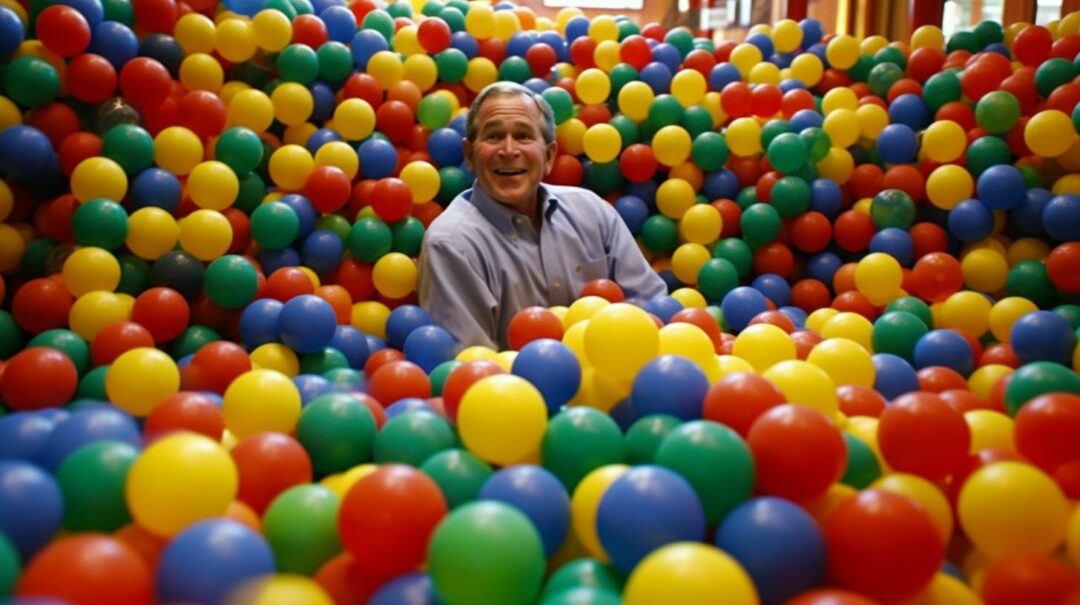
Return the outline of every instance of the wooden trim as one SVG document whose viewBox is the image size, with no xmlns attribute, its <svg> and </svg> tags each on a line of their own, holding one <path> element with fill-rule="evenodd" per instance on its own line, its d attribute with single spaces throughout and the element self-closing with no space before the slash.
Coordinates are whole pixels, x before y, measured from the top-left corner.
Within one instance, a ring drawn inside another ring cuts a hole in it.
<svg viewBox="0 0 1080 605">
<path fill-rule="evenodd" d="M 1061 7 L 1060 17 L 1063 18 L 1069 14 L 1073 12 L 1080 11 L 1080 0 L 1063 0 Z"/>
<path fill-rule="evenodd" d="M 786 18 L 798 21 L 807 17 L 808 11 L 808 0 L 788 0 L 786 8 Z"/>
<path fill-rule="evenodd" d="M 938 27 L 942 26 L 943 4 L 942 0 L 912 0 L 911 7 L 910 29 L 912 33 L 919 27 L 926 25 L 933 25 Z M 1007 4 L 1011 0 L 1005 0 Z"/>
<path fill-rule="evenodd" d="M 1030 23 L 1034 21 L 1036 5 L 1035 0 L 1005 0 L 1003 8 L 1002 23 L 1009 24 L 1020 22 Z M 1063 3 L 1063 11 L 1065 4 Z"/>
</svg>

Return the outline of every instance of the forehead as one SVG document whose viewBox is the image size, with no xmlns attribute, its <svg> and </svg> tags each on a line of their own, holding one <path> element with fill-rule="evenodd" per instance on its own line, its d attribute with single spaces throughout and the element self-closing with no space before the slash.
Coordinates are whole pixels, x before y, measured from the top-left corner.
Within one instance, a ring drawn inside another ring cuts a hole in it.
<svg viewBox="0 0 1080 605">
<path fill-rule="evenodd" d="M 476 120 L 477 128 L 482 129 L 487 125 L 500 123 L 504 124 L 524 123 L 538 127 L 539 123 L 543 118 L 535 102 L 523 95 L 507 95 L 487 98 L 477 111 Z"/>
</svg>

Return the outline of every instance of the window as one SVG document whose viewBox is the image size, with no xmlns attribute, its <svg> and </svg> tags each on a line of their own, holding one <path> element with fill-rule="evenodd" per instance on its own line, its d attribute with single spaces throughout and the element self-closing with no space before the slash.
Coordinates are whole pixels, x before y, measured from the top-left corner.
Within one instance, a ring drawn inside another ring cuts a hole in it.
<svg viewBox="0 0 1080 605">
<path fill-rule="evenodd" d="M 950 36 L 959 31 L 972 28 L 980 22 L 988 20 L 1001 22 L 1004 14 L 1004 0 L 947 0 L 944 5 L 942 24 L 942 31 L 946 37 Z"/>
<path fill-rule="evenodd" d="M 574 7 L 588 9 L 617 10 L 640 10 L 644 8 L 643 0 L 543 0 L 543 5 L 550 7 Z"/>
</svg>

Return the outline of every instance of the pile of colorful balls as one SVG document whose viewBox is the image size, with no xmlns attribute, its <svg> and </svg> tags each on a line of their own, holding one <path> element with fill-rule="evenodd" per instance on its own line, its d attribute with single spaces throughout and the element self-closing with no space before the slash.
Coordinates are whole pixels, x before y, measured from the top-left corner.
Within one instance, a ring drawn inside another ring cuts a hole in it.
<svg viewBox="0 0 1080 605">
<path fill-rule="evenodd" d="M 0 0 L 0 601 L 31 604 L 584 604 L 995 605 L 1080 602 L 1080 178 L 1080 12 L 1046 25 L 985 23 L 948 37 L 929 25 L 902 41 L 834 35 L 813 19 L 754 26 L 743 43 L 695 38 L 689 30 L 563 9 L 553 21 L 510 2 L 320 0 Z M 497 80 L 516 81 L 544 96 L 554 109 L 559 149 L 550 182 L 589 187 L 611 202 L 669 288 L 669 295 L 636 301 L 607 279 L 591 282 L 569 307 L 525 308 L 509 324 L 510 350 L 461 347 L 416 304 L 416 261 L 427 225 L 473 180 L 463 158 L 464 112 L 479 90 Z"/>
</svg>

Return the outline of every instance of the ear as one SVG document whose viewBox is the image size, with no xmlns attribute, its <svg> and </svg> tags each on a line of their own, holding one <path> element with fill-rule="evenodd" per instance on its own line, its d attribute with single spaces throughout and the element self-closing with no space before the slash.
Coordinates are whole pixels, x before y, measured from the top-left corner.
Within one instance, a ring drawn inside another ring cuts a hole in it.
<svg viewBox="0 0 1080 605">
<path fill-rule="evenodd" d="M 557 143 L 553 142 L 545 148 L 545 159 L 544 176 L 549 175 L 553 168 L 557 150 Z"/>
<path fill-rule="evenodd" d="M 472 147 L 471 142 L 466 138 L 462 139 L 463 146 L 463 150 L 465 162 L 470 172 L 475 173 L 472 158 Z"/>
</svg>

